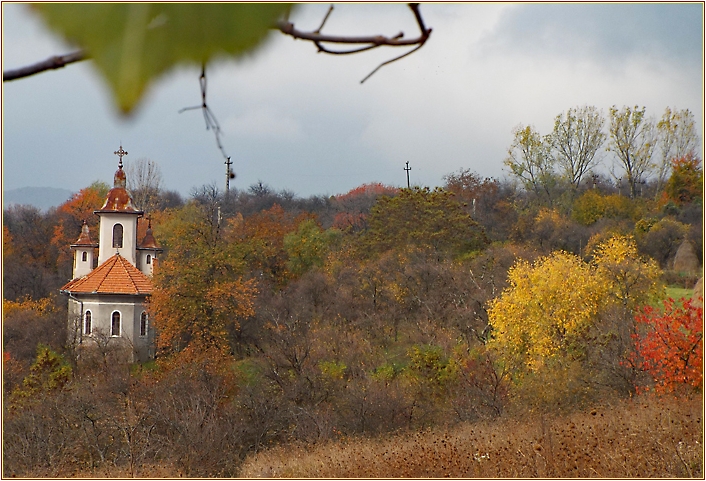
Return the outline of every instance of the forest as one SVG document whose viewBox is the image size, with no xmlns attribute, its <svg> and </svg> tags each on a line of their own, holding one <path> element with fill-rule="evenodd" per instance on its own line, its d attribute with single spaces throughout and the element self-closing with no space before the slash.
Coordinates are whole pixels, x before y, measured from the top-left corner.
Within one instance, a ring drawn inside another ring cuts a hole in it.
<svg viewBox="0 0 706 481">
<path fill-rule="evenodd" d="M 558 115 L 552 132 L 542 135 L 531 126 L 517 126 L 505 160 L 508 175 L 501 179 L 484 177 L 466 168 L 446 175 L 441 186 L 400 188 L 373 182 L 339 195 L 301 198 L 290 190 L 276 191 L 263 182 L 225 192 L 213 184 L 195 188 L 187 199 L 161 185 L 160 166 L 145 158 L 128 167 L 128 187 L 138 208 L 146 211 L 138 226 L 140 239 L 150 224 L 164 252 L 156 268 L 149 312 L 156 335 L 157 359 L 143 364 L 127 364 L 120 349 L 107 342 L 86 350 L 68 341 L 67 299 L 58 289 L 72 277 L 72 244 L 85 220 L 94 232 L 109 185 L 98 180 L 46 213 L 30 206 L 8 206 L 3 211 L 3 477 L 394 477 L 703 476 L 702 374 L 703 330 L 703 167 L 692 113 L 667 109 L 659 122 L 646 116 L 644 107 L 611 108 L 606 119 L 595 107 L 579 107 Z"/>
</svg>

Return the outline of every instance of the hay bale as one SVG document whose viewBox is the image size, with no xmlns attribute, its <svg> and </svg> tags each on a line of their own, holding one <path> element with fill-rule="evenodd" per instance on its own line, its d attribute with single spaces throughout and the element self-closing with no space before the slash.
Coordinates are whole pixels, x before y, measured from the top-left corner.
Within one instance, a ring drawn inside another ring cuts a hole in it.
<svg viewBox="0 0 706 481">
<path fill-rule="evenodd" d="M 692 245 L 686 238 L 679 247 L 675 256 L 673 267 L 674 271 L 682 273 L 697 273 L 700 269 L 700 264 L 698 258 Z"/>
<path fill-rule="evenodd" d="M 704 295 L 703 277 L 700 277 L 696 284 L 694 288 L 694 295 L 693 293 L 694 298 L 696 298 L 700 296 L 703 297 Z"/>
</svg>

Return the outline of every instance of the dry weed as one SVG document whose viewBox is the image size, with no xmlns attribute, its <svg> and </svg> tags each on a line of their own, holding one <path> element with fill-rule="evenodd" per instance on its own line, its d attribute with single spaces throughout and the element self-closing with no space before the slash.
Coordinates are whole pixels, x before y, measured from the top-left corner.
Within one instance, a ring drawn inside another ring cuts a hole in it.
<svg viewBox="0 0 706 481">
<path fill-rule="evenodd" d="M 282 446 L 259 453 L 246 460 L 239 475 L 245 477 L 345 478 L 442 477 L 597 477 L 608 478 L 631 477 L 703 477 L 702 399 L 681 400 L 661 398 L 641 397 L 623 402 L 618 406 L 593 409 L 589 411 L 551 419 L 546 416 L 521 420 L 507 419 L 493 423 L 462 425 L 446 431 L 428 431 L 376 439 L 349 440 L 318 446 Z"/>
</svg>

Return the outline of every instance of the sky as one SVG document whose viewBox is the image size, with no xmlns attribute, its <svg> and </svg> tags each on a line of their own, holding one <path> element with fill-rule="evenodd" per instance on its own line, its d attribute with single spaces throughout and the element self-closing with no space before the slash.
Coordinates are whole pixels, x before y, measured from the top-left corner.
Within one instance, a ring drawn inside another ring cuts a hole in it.
<svg viewBox="0 0 706 481">
<path fill-rule="evenodd" d="M 287 190 L 301 197 L 342 194 L 364 183 L 376 182 L 405 187 L 407 161 L 412 185 L 443 186 L 444 176 L 466 168 L 486 178 L 509 176 L 503 165 L 515 126 L 532 125 L 542 134 L 550 133 L 555 117 L 573 107 L 592 105 L 607 113 L 610 106 L 646 106 L 647 114 L 659 118 L 667 107 L 692 110 L 703 138 L 704 119 L 703 4 L 665 3 L 485 3 L 421 4 L 423 19 L 433 31 L 426 45 L 415 53 L 381 69 L 361 86 L 360 80 L 382 62 L 403 53 L 399 48 L 383 48 L 355 55 L 333 56 L 317 53 L 315 45 L 274 32 L 257 52 L 241 60 L 221 60 L 207 66 L 209 105 L 221 125 L 223 149 L 232 157 L 236 177 L 230 188 L 245 189 L 259 180 L 276 190 Z M 210 183 L 225 188 L 225 162 L 198 109 L 179 113 L 180 109 L 200 104 L 199 67 L 179 67 L 156 81 L 133 114 L 124 118 L 113 104 L 111 94 L 89 60 L 2 85 L 2 188 L 55 187 L 77 191 L 97 180 L 111 183 L 120 144 L 129 153 L 124 162 L 147 157 L 161 167 L 164 188 L 188 195 L 194 189 Z M 75 50 L 53 34 L 24 5 L 2 3 L 2 69 L 12 69 Z M 357 35 L 405 33 L 408 37 L 417 35 L 416 21 L 405 4 L 336 4 L 323 33 Z M 316 30 L 330 4 L 304 4 L 289 18 L 299 30 Z M 606 172 L 613 162 L 612 153 L 601 152 L 602 167 Z"/>
</svg>

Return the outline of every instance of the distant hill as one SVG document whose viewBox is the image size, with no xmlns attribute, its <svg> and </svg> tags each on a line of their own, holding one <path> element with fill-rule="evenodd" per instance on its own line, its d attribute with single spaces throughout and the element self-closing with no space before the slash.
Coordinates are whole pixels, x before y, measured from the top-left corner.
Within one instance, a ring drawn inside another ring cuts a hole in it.
<svg viewBox="0 0 706 481">
<path fill-rule="evenodd" d="M 3 208 L 6 208 L 13 204 L 26 205 L 32 205 L 43 211 L 47 211 L 49 208 L 58 206 L 67 200 L 73 195 L 72 191 L 66 189 L 49 187 L 24 187 L 16 189 L 3 190 Z"/>
</svg>

